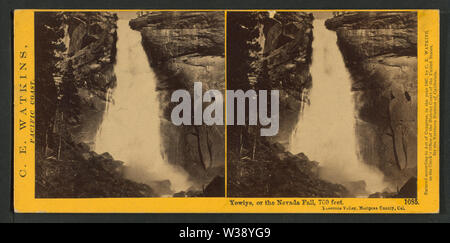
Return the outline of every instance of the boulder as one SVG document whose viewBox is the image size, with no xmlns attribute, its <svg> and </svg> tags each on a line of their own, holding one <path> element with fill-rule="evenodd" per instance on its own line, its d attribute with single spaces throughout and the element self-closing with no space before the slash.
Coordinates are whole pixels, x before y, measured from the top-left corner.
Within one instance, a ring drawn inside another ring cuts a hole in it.
<svg viewBox="0 0 450 243">
<path fill-rule="evenodd" d="M 296 155 L 300 160 L 305 161 L 309 161 L 309 158 L 302 152 L 300 153 L 299 153 Z"/>
<path fill-rule="evenodd" d="M 77 149 L 83 152 L 89 152 L 90 150 L 90 146 L 87 144 L 83 142 L 81 142 L 77 144 Z"/>
<path fill-rule="evenodd" d="M 192 190 L 188 190 L 187 194 L 186 192 L 186 197 L 201 197 L 203 196 L 203 192 L 202 191 Z"/>
<path fill-rule="evenodd" d="M 396 196 L 399 198 L 416 198 L 417 196 L 417 179 L 416 177 L 412 177 L 405 183 L 399 191 L 398 195 Z"/>
<path fill-rule="evenodd" d="M 396 197 L 396 193 L 390 192 L 377 192 L 375 193 L 371 194 L 370 193 L 369 198 L 392 198 Z"/>
<path fill-rule="evenodd" d="M 82 153 L 80 156 L 82 160 L 87 161 L 91 160 L 93 157 L 91 153 L 87 152 L 86 153 Z"/>
<path fill-rule="evenodd" d="M 272 145 L 272 146 L 275 151 L 280 153 L 284 153 L 285 152 L 285 148 L 281 143 L 277 142 Z"/>
<path fill-rule="evenodd" d="M 225 195 L 225 178 L 221 176 L 216 176 L 205 188 L 203 194 L 204 197 L 224 197 Z"/>
<path fill-rule="evenodd" d="M 186 192 L 182 191 L 180 192 L 176 192 L 178 193 L 173 194 L 173 197 L 186 197 Z"/>
<path fill-rule="evenodd" d="M 288 154 L 285 152 L 281 153 L 277 153 L 276 155 L 276 159 L 280 161 L 282 161 L 288 158 Z"/>
<path fill-rule="evenodd" d="M 112 155 L 110 153 L 106 152 L 100 155 L 100 159 L 103 160 L 112 161 L 113 159 Z"/>
</svg>

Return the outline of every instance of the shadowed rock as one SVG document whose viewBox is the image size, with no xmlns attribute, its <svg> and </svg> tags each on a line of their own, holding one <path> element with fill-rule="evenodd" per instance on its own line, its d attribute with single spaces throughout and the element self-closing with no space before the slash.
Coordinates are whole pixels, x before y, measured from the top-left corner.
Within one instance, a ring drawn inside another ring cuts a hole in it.
<svg viewBox="0 0 450 243">
<path fill-rule="evenodd" d="M 417 196 L 417 178 L 415 177 L 411 177 L 400 190 L 397 196 L 397 197 L 402 198 L 416 198 Z"/>
<path fill-rule="evenodd" d="M 204 190 L 203 196 L 208 197 L 224 197 L 225 193 L 225 181 L 224 177 L 218 176 L 216 176 L 206 187 Z"/>
</svg>

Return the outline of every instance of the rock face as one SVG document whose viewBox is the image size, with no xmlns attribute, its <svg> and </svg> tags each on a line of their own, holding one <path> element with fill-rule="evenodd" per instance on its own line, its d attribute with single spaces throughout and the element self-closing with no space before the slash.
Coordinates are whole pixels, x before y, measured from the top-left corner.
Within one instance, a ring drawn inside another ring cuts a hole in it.
<svg viewBox="0 0 450 243">
<path fill-rule="evenodd" d="M 115 62 L 116 52 L 116 42 L 117 40 L 116 27 L 117 15 L 106 12 L 69 12 L 64 14 L 66 28 L 65 41 L 68 50 L 64 59 L 59 65 L 62 70 L 66 70 L 68 65 L 72 66 L 75 79 L 78 89 L 78 95 L 81 100 L 81 110 L 79 116 L 79 121 L 70 128 L 73 138 L 78 142 L 84 142 L 92 145 L 97 130 L 102 120 L 102 115 L 104 110 L 107 90 L 115 86 L 116 79 L 113 68 Z"/>
<path fill-rule="evenodd" d="M 164 12 L 151 12 L 130 21 L 130 27 L 141 32 L 143 38 L 142 42 L 150 63 L 158 79 L 158 88 L 161 99 L 161 108 L 163 112 L 161 126 L 161 132 L 166 153 L 170 162 L 179 164 L 188 172 L 199 187 L 207 184 L 217 175 L 223 176 L 225 159 L 224 150 L 224 126 L 174 126 L 170 119 L 171 111 L 176 104 L 170 102 L 170 97 L 173 91 L 180 89 L 188 90 L 193 98 L 194 82 L 201 82 L 204 90 L 215 89 L 223 92 L 225 88 L 224 35 L 224 12 L 194 12 L 188 11 Z"/>
<path fill-rule="evenodd" d="M 417 58 L 417 17 L 415 12 L 351 12 L 338 15 L 326 21 L 327 28 L 335 30 L 338 37 L 338 44 L 343 55 L 348 69 L 352 76 L 356 107 L 358 113 L 357 128 L 362 158 L 366 162 L 378 166 L 385 174 L 387 179 L 397 185 L 403 185 L 409 177 L 416 175 L 417 147 Z"/>
<path fill-rule="evenodd" d="M 309 70 L 311 59 L 312 50 L 311 45 L 313 40 L 312 31 L 312 26 L 313 16 L 310 14 L 299 12 L 289 13 L 275 14 L 273 18 L 267 17 L 263 19 L 262 24 L 263 56 L 257 65 L 261 67 L 261 63 L 266 62 L 270 79 L 273 83 L 272 89 L 280 90 L 280 115 L 283 119 L 280 120 L 280 129 L 279 134 L 272 139 L 281 143 L 287 146 L 291 134 L 297 122 L 303 97 L 302 92 L 303 90 L 311 87 L 311 76 Z"/>
</svg>

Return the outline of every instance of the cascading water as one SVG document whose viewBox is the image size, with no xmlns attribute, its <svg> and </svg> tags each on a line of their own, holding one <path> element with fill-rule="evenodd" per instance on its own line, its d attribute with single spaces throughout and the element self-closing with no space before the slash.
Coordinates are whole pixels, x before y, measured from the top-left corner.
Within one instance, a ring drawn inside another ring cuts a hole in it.
<svg viewBox="0 0 450 243">
<path fill-rule="evenodd" d="M 117 61 L 114 68 L 117 79 L 117 85 L 113 90 L 109 90 L 107 96 L 108 101 L 103 120 L 96 137 L 95 151 L 100 153 L 109 152 L 115 159 L 124 161 L 127 168 L 125 176 L 135 181 L 148 184 L 157 181 L 169 180 L 173 191 L 186 190 L 190 185 L 187 174 L 184 170 L 166 162 L 161 148 L 160 127 L 160 108 L 156 86 L 156 77 L 149 65 L 148 60 L 141 43 L 141 36 L 139 32 L 132 30 L 129 26 L 129 21 L 119 19 L 117 31 L 118 36 L 117 47 Z"/>
<path fill-rule="evenodd" d="M 368 192 L 382 191 L 386 186 L 383 180 L 383 175 L 378 169 L 370 167 L 358 159 L 358 147 L 355 130 L 355 107 L 351 89 L 351 78 L 345 66 L 343 58 L 337 45 L 337 37 L 335 32 L 326 29 L 324 15 L 315 15 L 313 26 L 314 39 L 312 45 L 313 50 L 311 70 L 312 80 L 312 88 L 304 94 L 309 97 L 309 102 L 301 108 L 300 117 L 290 141 L 290 151 L 295 154 L 303 152 L 312 160 L 319 161 L 321 168 L 321 178 L 337 183 L 343 183 L 362 180 L 366 182 Z"/>
</svg>

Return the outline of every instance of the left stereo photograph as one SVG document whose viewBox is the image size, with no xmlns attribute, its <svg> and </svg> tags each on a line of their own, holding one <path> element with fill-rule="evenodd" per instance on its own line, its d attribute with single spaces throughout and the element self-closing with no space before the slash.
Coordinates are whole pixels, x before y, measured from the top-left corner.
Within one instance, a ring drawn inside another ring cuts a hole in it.
<svg viewBox="0 0 450 243">
<path fill-rule="evenodd" d="M 171 120 L 171 112 L 177 103 L 171 101 L 171 94 L 177 90 L 185 90 L 194 100 L 194 82 L 201 82 L 203 90 L 213 89 L 225 93 L 225 11 L 169 11 L 67 12 L 43 11 L 34 13 L 35 43 L 36 124 L 35 165 L 35 198 L 185 197 L 225 197 L 225 128 L 223 124 L 208 126 L 204 124 L 191 126 L 175 125 Z"/>
</svg>

